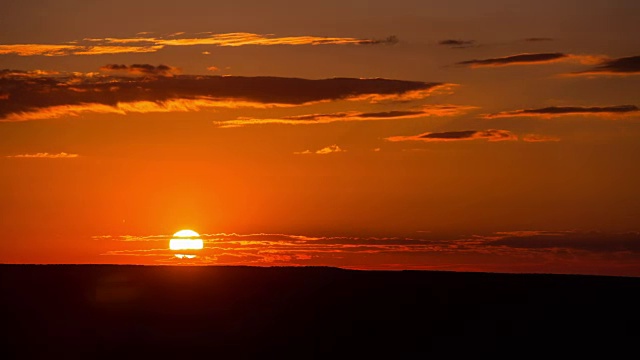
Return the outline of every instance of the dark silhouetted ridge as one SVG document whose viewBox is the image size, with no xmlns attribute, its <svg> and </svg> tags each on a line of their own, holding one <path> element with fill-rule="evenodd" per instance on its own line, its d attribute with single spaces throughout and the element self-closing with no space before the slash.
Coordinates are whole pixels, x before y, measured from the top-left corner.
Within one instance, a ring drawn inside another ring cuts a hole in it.
<svg viewBox="0 0 640 360">
<path fill-rule="evenodd" d="M 524 354 L 558 352 L 576 354 L 605 349 L 609 357 L 625 348 L 632 349 L 640 335 L 640 278 L 600 276 L 466 273 L 426 271 L 360 271 L 318 267 L 190 267 L 67 265 L 62 266 L 0 265 L 0 300 L 3 353 L 22 358 L 113 358 L 187 356 L 227 359 L 250 358 L 334 358 L 348 356 L 359 358 L 384 354 L 397 359 L 426 355 L 455 356 L 502 353 L 517 358 Z"/>
</svg>

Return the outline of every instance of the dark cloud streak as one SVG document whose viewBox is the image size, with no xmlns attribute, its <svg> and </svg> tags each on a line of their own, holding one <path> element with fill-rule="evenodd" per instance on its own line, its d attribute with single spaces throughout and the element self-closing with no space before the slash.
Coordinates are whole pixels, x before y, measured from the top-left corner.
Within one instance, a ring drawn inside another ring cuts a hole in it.
<svg viewBox="0 0 640 360">
<path fill-rule="evenodd" d="M 524 40 L 528 42 L 540 42 L 551 41 L 555 40 L 553 38 L 545 37 L 531 37 L 529 38 L 525 38 Z"/>
<path fill-rule="evenodd" d="M 630 56 L 621 58 L 605 60 L 595 67 L 585 71 L 571 73 L 565 75 L 572 75 L 576 76 L 587 75 L 619 75 L 623 76 L 636 75 L 640 74 L 640 56 Z"/>
<path fill-rule="evenodd" d="M 588 251 L 596 253 L 621 252 L 640 252 L 640 234 L 635 232 L 631 233 L 609 234 L 594 232 L 568 232 L 558 234 L 554 233 L 548 234 L 543 233 L 524 236 L 506 236 L 497 240 L 487 242 L 486 246 L 503 246 L 513 248 L 540 249 L 553 249 L 558 248 Z"/>
<path fill-rule="evenodd" d="M 450 132 L 430 133 L 424 134 L 417 137 L 425 139 L 466 139 L 472 137 L 479 132 L 474 130 L 467 131 L 454 131 Z"/>
<path fill-rule="evenodd" d="M 583 107 L 576 106 L 556 107 L 557 106 L 534 109 L 525 109 L 512 111 L 508 111 L 484 115 L 484 118 L 520 117 L 551 117 L 558 116 L 581 115 L 608 116 L 623 115 L 636 113 L 640 111 L 640 108 L 634 105 L 619 105 L 615 106 L 605 106 Z"/>
<path fill-rule="evenodd" d="M 100 68 L 101 71 L 112 72 L 124 72 L 136 75 L 145 75 L 168 76 L 172 76 L 180 72 L 178 68 L 173 67 L 161 64 L 157 66 L 152 65 L 148 64 L 133 64 L 129 66 L 121 64 L 108 64 Z"/>
<path fill-rule="evenodd" d="M 478 60 L 477 59 L 459 62 L 457 63 L 458 65 L 474 67 L 488 67 L 529 64 L 540 64 L 558 61 L 569 57 L 569 55 L 562 53 L 528 53 L 524 54 L 520 54 L 503 57 Z"/>
<path fill-rule="evenodd" d="M 475 45 L 475 40 L 464 40 L 448 39 L 446 40 L 442 40 L 438 42 L 439 45 L 448 46 L 454 48 L 466 48 L 471 47 Z"/>
<path fill-rule="evenodd" d="M 488 130 L 471 130 L 459 131 L 439 132 L 425 133 L 413 136 L 396 136 L 385 139 L 393 142 L 406 141 L 442 142 L 457 141 L 475 140 L 484 139 L 492 142 L 499 141 L 514 141 L 518 139 L 516 135 L 507 130 L 490 129 Z"/>
</svg>

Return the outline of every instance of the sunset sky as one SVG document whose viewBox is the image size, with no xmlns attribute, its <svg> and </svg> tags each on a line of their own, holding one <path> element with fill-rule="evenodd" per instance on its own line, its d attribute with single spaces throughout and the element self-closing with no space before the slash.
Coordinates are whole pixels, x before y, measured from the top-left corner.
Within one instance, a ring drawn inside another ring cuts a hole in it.
<svg viewBox="0 0 640 360">
<path fill-rule="evenodd" d="M 55 263 L 186 264 L 168 249 L 172 233 L 187 228 L 201 233 L 205 248 L 188 263 L 219 265 L 322 265 L 361 269 L 423 269 L 469 271 L 566 273 L 640 276 L 640 2 L 633 0 L 344 1 L 152 1 L 10 0 L 0 13 L 0 263 Z"/>
</svg>

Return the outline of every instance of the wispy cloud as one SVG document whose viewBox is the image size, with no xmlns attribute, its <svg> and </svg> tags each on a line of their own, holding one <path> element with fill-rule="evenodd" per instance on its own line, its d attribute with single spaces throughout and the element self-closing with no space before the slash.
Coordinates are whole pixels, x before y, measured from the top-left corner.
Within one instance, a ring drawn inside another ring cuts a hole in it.
<svg viewBox="0 0 640 360">
<path fill-rule="evenodd" d="M 21 56 L 34 56 L 38 55 L 47 56 L 61 56 L 68 55 L 76 51 L 81 51 L 85 49 L 84 47 L 76 45 L 66 45 L 44 44 L 0 44 L 0 55 L 4 55 L 13 54 Z"/>
<path fill-rule="evenodd" d="M 459 86 L 459 84 L 449 83 L 432 83 L 433 86 L 408 91 L 401 93 L 371 93 L 352 96 L 348 99 L 356 101 L 365 101 L 373 103 L 392 102 L 399 102 L 397 103 L 409 102 L 417 100 L 421 100 L 434 95 L 449 95 L 453 93 L 453 89 Z"/>
<path fill-rule="evenodd" d="M 270 35 L 238 32 L 240 33 L 229 33 L 217 34 L 209 33 L 204 36 L 196 37 L 178 37 L 174 36 L 155 38 L 116 38 L 90 39 L 93 41 L 115 44 L 140 43 L 149 43 L 157 45 L 174 46 L 208 45 L 238 47 L 236 46 L 259 45 L 265 46 L 280 45 L 341 45 L 350 44 L 361 45 L 372 44 L 395 43 L 399 40 L 395 37 L 391 36 L 385 39 L 367 39 L 348 37 L 294 36 L 281 37 Z M 181 36 L 186 34 L 180 33 Z"/>
<path fill-rule="evenodd" d="M 57 71 L 43 70 L 31 70 L 27 71 L 23 70 L 0 69 L 0 78 L 9 77 L 24 77 L 35 78 L 39 77 L 55 75 L 59 75 L 61 73 Z"/>
<path fill-rule="evenodd" d="M 36 56 L 58 56 L 81 55 L 97 55 L 108 54 L 131 53 L 144 53 L 155 52 L 165 47 L 161 45 L 149 46 L 108 46 L 104 45 L 100 46 L 79 45 L 33 44 L 8 44 L 4 45 L 0 44 L 0 55 Z"/>
<path fill-rule="evenodd" d="M 406 101 L 424 98 L 443 88 L 449 89 L 450 84 L 385 79 L 337 78 L 315 80 L 298 78 L 267 77 L 207 76 L 175 75 L 176 69 L 166 65 L 157 66 L 142 64 L 132 65 L 108 65 L 102 70 L 140 73 L 153 76 L 131 77 L 118 77 L 106 74 L 65 74 L 58 76 L 15 76 L 16 71 L 7 72 L 4 76 L 0 73 L 0 88 L 5 89 L 1 96 L 12 101 L 0 101 L 0 119 L 11 121 L 37 120 L 91 112 L 120 114 L 154 112 L 193 111 L 209 108 L 224 107 L 228 108 L 245 107 L 265 108 L 270 107 L 296 106 L 321 102 L 342 100 L 375 102 L 382 101 Z"/>
<path fill-rule="evenodd" d="M 316 151 L 305 150 L 305 151 L 298 152 L 294 152 L 294 154 L 304 155 L 309 154 L 314 154 L 325 155 L 335 153 L 340 153 L 348 151 L 343 149 L 338 146 L 338 145 L 334 144 L 323 148 Z"/>
<path fill-rule="evenodd" d="M 386 138 L 386 140 L 394 142 L 407 141 L 438 142 L 466 141 L 471 140 L 487 140 L 492 142 L 501 141 L 513 141 L 518 140 L 517 136 L 507 130 L 490 129 L 488 130 L 472 130 L 460 131 L 438 132 L 430 132 L 412 136 L 395 136 Z"/>
<path fill-rule="evenodd" d="M 61 152 L 62 153 L 49 153 L 45 152 L 44 153 L 40 153 L 22 154 L 5 156 L 8 158 L 29 159 L 67 159 L 76 158 L 80 156 L 77 154 Z"/>
<path fill-rule="evenodd" d="M 320 114 L 308 114 L 284 117 L 280 118 L 249 118 L 245 117 L 232 120 L 218 121 L 214 123 L 221 127 L 233 127 L 253 125 L 274 124 L 303 125 L 337 122 L 350 121 L 394 120 L 436 116 L 456 116 L 477 108 L 472 106 L 454 105 L 430 105 L 424 106 L 418 109 L 408 110 L 397 110 L 382 112 L 355 112 L 357 111 Z"/>
<path fill-rule="evenodd" d="M 524 41 L 531 42 L 541 42 L 552 41 L 555 39 L 548 37 L 528 37 L 530 38 L 525 38 Z"/>
<path fill-rule="evenodd" d="M 234 100 L 218 100 L 206 98 L 188 99 L 190 98 L 179 98 L 177 99 L 151 101 L 136 101 L 118 102 L 112 105 L 108 104 L 94 103 L 85 103 L 79 104 L 50 106 L 41 108 L 36 110 L 16 112 L 8 114 L 4 119 L 6 121 L 24 121 L 43 120 L 63 117 L 68 116 L 79 116 L 87 113 L 124 115 L 138 113 L 157 113 L 180 112 L 189 112 L 220 108 L 269 108 L 273 107 L 286 106 L 281 104 L 266 104 L 258 102 L 254 102 Z"/>
<path fill-rule="evenodd" d="M 567 61 L 579 62 L 585 64 L 592 64 L 597 62 L 602 58 L 598 56 L 588 55 L 579 55 L 560 53 L 522 53 L 524 54 L 519 54 L 502 57 L 483 59 L 477 59 L 458 62 L 457 65 L 466 66 L 473 68 L 484 67 L 498 67 L 516 65 L 529 65 L 546 64 Z"/>
<path fill-rule="evenodd" d="M 452 48 L 459 48 L 457 49 L 471 47 L 475 45 L 475 40 L 468 40 L 452 39 L 448 39 L 446 40 L 442 40 L 438 42 L 439 45 L 448 46 Z"/>
<path fill-rule="evenodd" d="M 588 115 L 591 116 L 612 117 L 616 117 L 628 115 L 634 115 L 640 113 L 640 108 L 634 105 L 618 105 L 616 106 L 601 106 L 585 107 L 575 106 L 557 107 L 559 106 L 531 109 L 526 109 L 510 111 L 507 111 L 483 115 L 484 118 L 490 119 L 494 118 L 517 117 L 534 117 L 549 118 L 563 116 Z"/>
<path fill-rule="evenodd" d="M 541 142 L 557 142 L 561 140 L 559 137 L 553 136 L 534 134 L 527 134 L 522 137 L 522 140 L 526 142 L 540 143 Z"/>
<path fill-rule="evenodd" d="M 563 75 L 568 76 L 627 76 L 640 75 L 640 56 L 629 56 L 631 57 L 626 57 L 614 59 L 607 59 L 602 61 L 596 66 L 590 69 L 582 71 L 565 74 Z"/>
<path fill-rule="evenodd" d="M 259 46 L 288 45 L 361 45 L 394 44 L 398 42 L 397 36 L 390 36 L 384 39 L 370 39 L 347 37 L 295 36 L 278 37 L 273 35 L 248 33 L 224 33 L 220 34 L 208 33 L 201 33 L 197 36 L 188 36 L 183 32 L 178 32 L 166 36 L 150 37 L 148 33 L 138 33 L 136 37 L 122 38 L 109 37 L 105 38 L 87 38 L 63 44 L 0 44 L 0 55 L 37 56 L 99 55 L 106 54 L 131 53 L 143 53 L 156 52 L 167 46 L 190 46 L 203 45 L 233 47 L 254 45 Z"/>
<path fill-rule="evenodd" d="M 111 54 L 134 53 L 152 53 L 164 48 L 165 47 L 161 45 L 149 46 L 106 46 L 91 46 L 83 47 L 68 54 L 63 55 L 98 55 Z"/>
</svg>

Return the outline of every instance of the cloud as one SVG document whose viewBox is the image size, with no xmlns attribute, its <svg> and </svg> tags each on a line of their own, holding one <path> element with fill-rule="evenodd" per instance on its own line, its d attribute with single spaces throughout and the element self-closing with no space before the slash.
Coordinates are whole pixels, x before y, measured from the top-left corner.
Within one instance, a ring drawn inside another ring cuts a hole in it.
<svg viewBox="0 0 640 360">
<path fill-rule="evenodd" d="M 294 154 L 317 154 L 324 155 L 328 154 L 345 152 L 347 151 L 334 144 L 329 146 L 328 146 L 318 150 L 314 152 L 307 150 L 300 152 L 294 152 Z"/>
<path fill-rule="evenodd" d="M 399 42 L 396 36 L 390 36 L 382 40 L 376 39 L 363 39 L 348 37 L 292 36 L 280 37 L 271 35 L 248 33 L 224 33 L 220 34 L 206 33 L 202 36 L 189 37 L 183 32 L 178 32 L 162 37 L 149 37 L 150 33 L 145 32 L 129 38 L 88 38 L 74 41 L 70 44 L 0 44 L 0 55 L 37 56 L 99 55 L 104 54 L 133 53 L 143 53 L 156 52 L 167 46 L 188 46 L 205 45 L 233 47 L 253 45 L 260 46 L 285 45 L 360 45 L 393 44 Z"/>
<path fill-rule="evenodd" d="M 601 60 L 602 57 L 590 55 L 579 55 L 559 53 L 522 53 L 524 54 L 519 54 L 502 57 L 477 60 L 477 59 L 459 62 L 456 64 L 473 68 L 482 67 L 497 67 L 515 65 L 526 65 L 545 64 L 566 61 L 576 61 L 585 64 L 595 63 Z"/>
<path fill-rule="evenodd" d="M 147 42 L 159 45 L 174 46 L 209 45 L 237 47 L 237 46 L 258 45 L 266 46 L 279 45 L 338 45 L 353 44 L 357 45 L 394 43 L 398 41 L 397 37 L 391 36 L 383 40 L 367 39 L 362 39 L 347 37 L 296 36 L 280 37 L 269 35 L 239 32 L 238 33 L 209 34 L 203 37 L 163 38 L 140 38 L 126 39 L 108 38 L 102 40 L 108 43 L 116 43 Z"/>
<path fill-rule="evenodd" d="M 484 139 L 492 142 L 499 141 L 514 141 L 518 139 L 516 135 L 506 130 L 488 129 L 490 130 L 486 130 L 448 131 L 450 132 L 425 133 L 413 136 L 394 136 L 385 139 L 393 142 L 408 141 L 439 142 L 464 141 L 471 140 L 479 140 Z"/>
<path fill-rule="evenodd" d="M 517 117 L 534 117 L 549 118 L 563 116 L 568 116 L 583 115 L 596 116 L 611 117 L 637 114 L 640 110 L 636 105 L 618 105 L 616 106 L 603 106 L 585 107 L 575 106 L 559 107 L 555 106 L 551 107 L 532 109 L 526 109 L 511 111 L 500 112 L 496 113 L 483 115 L 484 118 L 490 119 L 494 118 Z"/>
<path fill-rule="evenodd" d="M 499 247 L 543 249 L 554 249 L 561 248 L 600 252 L 628 251 L 640 253 L 640 232 L 609 233 L 571 230 L 560 231 L 524 230 L 522 231 L 500 231 L 488 234 L 465 235 L 447 234 L 433 234 L 421 232 L 419 236 L 365 237 L 341 236 L 320 236 L 293 234 L 261 233 L 249 234 L 227 233 L 202 234 L 198 237 L 203 239 L 207 248 L 215 248 L 227 251 L 234 249 L 262 249 L 266 246 L 277 252 L 283 252 L 289 249 L 296 251 L 310 250 L 336 252 L 371 252 L 372 248 L 381 252 L 403 250 L 408 251 L 491 251 L 491 247 Z M 96 241 L 112 241 L 128 243 L 151 243 L 151 246 L 157 247 L 157 243 L 167 243 L 172 237 L 171 234 L 161 235 L 124 236 L 101 235 L 91 237 Z"/>
<path fill-rule="evenodd" d="M 559 137 L 543 135 L 533 134 L 528 134 L 522 137 L 522 141 L 529 142 L 537 143 L 542 142 L 557 142 L 561 140 Z"/>
<path fill-rule="evenodd" d="M 96 103 L 92 103 L 73 105 L 64 105 L 47 107 L 37 110 L 9 114 L 4 120 L 7 121 L 26 121 L 52 119 L 67 116 L 78 116 L 88 113 L 125 115 L 135 113 L 156 113 L 179 112 L 189 112 L 220 108 L 268 108 L 282 106 L 286 105 L 272 104 L 264 104 L 257 102 L 218 100 L 202 98 L 198 99 L 184 99 L 180 98 L 160 101 L 141 101 L 119 102 L 113 105 L 108 105 Z"/>
<path fill-rule="evenodd" d="M 21 56 L 34 56 L 38 55 L 47 56 L 61 56 L 70 54 L 76 51 L 81 51 L 84 47 L 76 45 L 60 45 L 38 44 L 16 44 L 10 45 L 0 44 L 0 55 L 4 55 L 13 54 Z"/>
<path fill-rule="evenodd" d="M 525 38 L 524 41 L 531 42 L 539 42 L 552 41 L 555 39 L 548 37 L 532 37 L 528 38 Z"/>
<path fill-rule="evenodd" d="M 207 67 L 208 72 L 209 71 L 216 72 L 220 70 L 218 67 L 214 66 L 211 66 Z"/>
<path fill-rule="evenodd" d="M 131 53 L 144 53 L 155 52 L 163 48 L 163 45 L 147 46 L 108 46 L 70 45 L 38 44 L 12 44 L 10 45 L 0 45 L 0 55 L 36 56 L 58 56 L 81 55 L 95 55 L 108 54 Z"/>
<path fill-rule="evenodd" d="M 361 44 L 371 44 L 376 45 L 374 44 L 390 45 L 394 45 L 400 42 L 399 38 L 395 35 L 391 35 L 383 39 L 376 39 L 366 40 L 368 41 Z"/>
<path fill-rule="evenodd" d="M 435 116 L 455 116 L 477 108 L 472 106 L 452 105 L 428 105 L 414 110 L 398 110 L 382 112 L 355 112 L 357 111 L 321 114 L 308 114 L 278 118 L 248 118 L 244 117 L 236 119 L 214 122 L 221 127 L 235 127 L 251 125 L 277 124 L 302 125 L 349 121 L 393 120 Z"/>
<path fill-rule="evenodd" d="M 629 56 L 631 57 L 626 57 L 614 59 L 609 59 L 601 61 L 598 65 L 588 70 L 564 74 L 566 76 L 593 76 L 606 75 L 625 76 L 640 75 L 640 56 Z"/>
<path fill-rule="evenodd" d="M 442 40 L 438 42 L 439 45 L 448 46 L 454 48 L 466 48 L 471 47 L 475 45 L 475 40 L 464 40 L 448 39 L 446 40 Z"/>
<path fill-rule="evenodd" d="M 2 95 L 12 101 L 0 101 L 0 119 L 12 121 L 35 120 L 87 113 L 115 113 L 119 114 L 134 113 L 180 111 L 196 111 L 207 108 L 225 107 L 229 108 L 246 107 L 263 108 L 281 106 L 294 106 L 327 101 L 346 100 L 375 102 L 382 100 L 395 101 L 424 98 L 441 88 L 448 88 L 450 84 L 384 79 L 335 78 L 314 80 L 298 78 L 185 75 L 146 77 L 119 77 L 102 74 L 67 74 L 59 76 L 0 76 L 0 88 L 4 89 Z M 175 71 L 171 67 L 144 65 L 107 65 L 111 70 L 159 73 L 167 73 Z"/>
<path fill-rule="evenodd" d="M 157 66 L 146 64 L 118 65 L 120 64 L 108 64 L 99 68 L 101 71 L 110 72 L 124 72 L 135 75 L 145 75 L 168 76 L 172 76 L 181 72 L 178 68 L 165 65 L 161 64 Z"/>
<path fill-rule="evenodd" d="M 275 258 L 279 261 L 300 260 L 306 260 L 322 258 L 341 257 L 347 254 L 370 256 L 376 254 L 443 252 L 454 248 L 458 251 L 463 251 L 463 245 L 468 240 L 395 237 L 359 237 L 337 236 L 316 236 L 277 234 L 204 234 L 200 236 L 206 241 L 203 251 L 199 252 L 199 257 L 206 259 L 216 255 L 223 254 L 227 257 L 235 257 L 237 261 L 262 262 L 272 263 Z M 162 243 L 165 247 L 171 235 L 149 235 L 136 237 L 130 236 L 94 236 L 93 240 L 100 241 L 128 243 L 131 248 L 112 251 L 107 252 L 103 255 L 173 257 L 173 253 L 166 248 L 158 248 Z M 148 242 L 147 248 L 141 248 Z M 216 256 L 213 260 L 220 259 Z"/>
<path fill-rule="evenodd" d="M 51 154 L 46 152 L 42 153 L 24 154 L 5 156 L 8 158 L 33 159 L 65 159 L 76 158 L 80 156 L 77 154 L 71 154 L 63 152 L 55 154 Z"/>
<path fill-rule="evenodd" d="M 0 78 L 9 77 L 31 77 L 29 78 L 51 75 L 56 75 L 61 74 L 57 71 L 39 70 L 32 70 L 26 71 L 20 70 L 4 69 L 0 69 Z"/>
<path fill-rule="evenodd" d="M 165 47 L 161 45 L 157 45 L 155 46 L 93 46 L 85 47 L 80 50 L 72 51 L 74 52 L 65 55 L 96 55 L 111 54 L 134 53 L 149 53 L 156 52 Z"/>
</svg>

